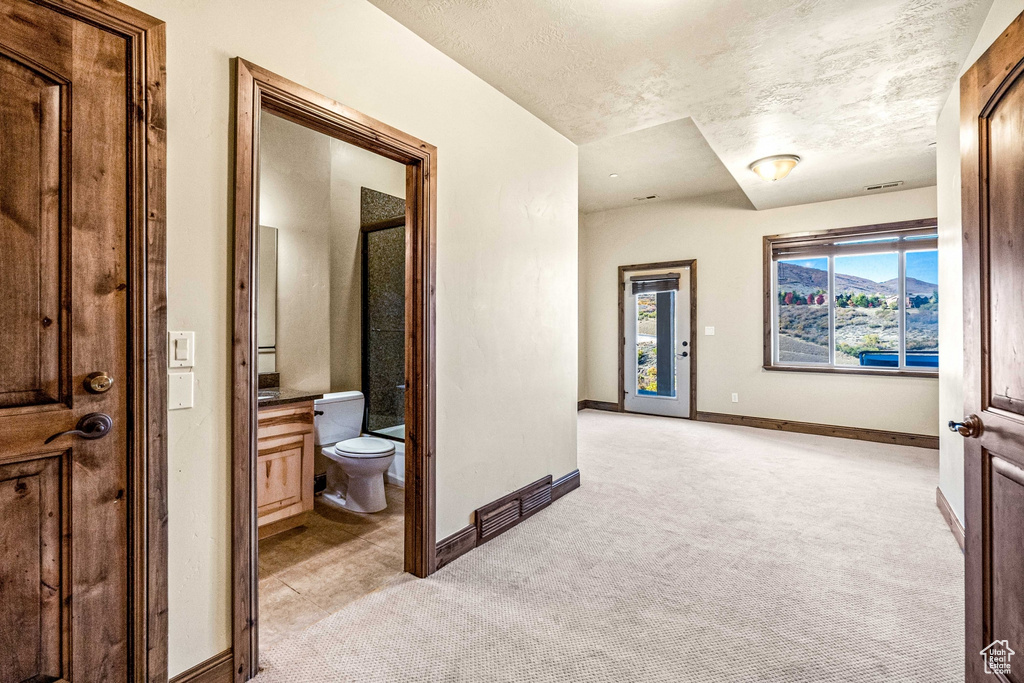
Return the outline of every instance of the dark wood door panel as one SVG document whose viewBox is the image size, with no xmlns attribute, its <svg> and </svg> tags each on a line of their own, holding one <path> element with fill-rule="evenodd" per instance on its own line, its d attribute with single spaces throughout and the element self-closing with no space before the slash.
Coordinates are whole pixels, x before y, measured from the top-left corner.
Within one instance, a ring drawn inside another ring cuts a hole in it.
<svg viewBox="0 0 1024 683">
<path fill-rule="evenodd" d="M 1024 184 L 1024 82 L 1020 75 L 1005 89 L 987 114 L 987 133 L 982 140 L 981 165 L 988 171 L 987 202 L 989 210 L 987 235 L 988 271 L 989 277 L 986 286 L 989 325 L 988 398 L 992 406 L 1024 415 L 1024 330 L 1024 306 L 1020 305 L 1024 289 L 1024 194 L 1020 189 Z"/>
<path fill-rule="evenodd" d="M 72 69 L 75 20 L 34 3 L 25 1 L 0 2 L 0 34 L 5 51 L 23 57 L 59 78 L 70 80 Z"/>
<path fill-rule="evenodd" d="M 62 606 L 65 593 L 63 559 L 67 557 L 63 525 L 66 519 L 61 503 L 66 500 L 63 461 L 61 453 L 27 462 L 0 466 L 0 558 L 0 602 L 5 603 L 0 615 L 0 681 L 46 680 L 63 677 L 68 668 L 65 656 L 67 641 L 62 625 Z"/>
<path fill-rule="evenodd" d="M 80 682 L 129 680 L 129 618 L 130 602 L 128 514 L 130 417 L 129 410 L 129 191 L 135 179 L 128 171 L 134 143 L 129 137 L 130 51 L 125 35 L 27 0 L 0 0 L 0 361 L 0 474 L 15 472 L 15 483 L 0 483 L 0 521 L 9 516 L 16 523 L 4 527 L 5 541 L 0 563 L 12 562 L 14 600 L 0 599 L 0 616 L 9 644 L 0 649 L 15 670 L 0 674 L 0 681 L 67 679 Z M 108 414 L 114 427 L 101 439 L 91 441 L 67 434 L 47 446 L 47 437 L 73 428 L 88 413 Z M 56 613 L 46 599 L 47 590 L 63 590 L 61 581 L 67 581 L 68 614 Z M 88 392 L 84 378 L 101 370 L 115 380 L 107 392 Z M 67 571 L 51 577 L 37 558 L 41 553 L 66 558 Z M 66 454 L 60 467 L 28 477 L 20 468 L 39 468 L 59 460 L 45 455 L 54 449 Z M 61 489 L 54 481 L 66 481 L 66 494 L 55 501 L 48 492 Z"/>
<path fill-rule="evenodd" d="M 61 246 L 68 232 L 61 212 L 67 201 L 61 185 L 64 172 L 62 141 L 64 122 L 61 84 L 0 52 L 0 168 L 5 176 L 0 186 L 0 252 L 5 260 L 0 271 L 0 363 L 0 409 L 66 401 L 69 387 L 64 308 L 67 281 L 61 263 Z"/>
<path fill-rule="evenodd" d="M 991 609 L 986 631 L 988 641 L 1005 639 L 1013 646 L 1024 642 L 1024 567 L 1020 566 L 1024 554 L 1024 484 L 1024 469 L 1005 458 L 989 453 L 990 470 L 986 526 L 991 530 L 989 549 L 991 586 Z M 1013 682 L 1022 679 L 1011 674 L 1008 678 Z"/>
</svg>

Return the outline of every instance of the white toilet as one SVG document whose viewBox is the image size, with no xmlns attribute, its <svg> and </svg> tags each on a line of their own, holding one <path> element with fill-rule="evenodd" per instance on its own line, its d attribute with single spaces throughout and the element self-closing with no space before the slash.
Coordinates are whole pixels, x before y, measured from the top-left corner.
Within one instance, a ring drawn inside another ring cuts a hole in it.
<svg viewBox="0 0 1024 683">
<path fill-rule="evenodd" d="M 394 442 L 381 438 L 361 436 L 364 396 L 359 390 L 326 394 L 314 403 L 317 413 L 314 419 L 314 436 L 317 447 L 327 460 L 327 487 L 323 494 L 323 501 L 347 510 L 364 513 L 379 512 L 387 507 L 384 482 L 384 476 L 395 457 Z"/>
</svg>

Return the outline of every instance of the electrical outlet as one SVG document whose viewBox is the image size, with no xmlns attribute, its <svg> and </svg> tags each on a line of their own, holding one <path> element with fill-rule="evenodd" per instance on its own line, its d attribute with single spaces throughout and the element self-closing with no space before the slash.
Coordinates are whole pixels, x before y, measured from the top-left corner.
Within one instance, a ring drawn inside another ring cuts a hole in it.
<svg viewBox="0 0 1024 683">
<path fill-rule="evenodd" d="M 715 327 L 711 326 L 706 326 L 705 329 L 705 335 L 708 336 L 714 336 L 715 334 Z"/>
<path fill-rule="evenodd" d="M 738 403 L 739 401 L 738 397 L 738 393 L 732 393 L 731 398 L 732 402 L 734 403 Z"/>
</svg>

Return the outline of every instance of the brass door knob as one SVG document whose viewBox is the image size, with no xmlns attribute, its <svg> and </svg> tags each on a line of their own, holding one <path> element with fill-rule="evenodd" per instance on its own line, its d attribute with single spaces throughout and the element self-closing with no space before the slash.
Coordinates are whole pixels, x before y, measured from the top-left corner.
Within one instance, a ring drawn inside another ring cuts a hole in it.
<svg viewBox="0 0 1024 683">
<path fill-rule="evenodd" d="M 86 391 L 93 394 L 101 394 L 107 392 L 112 386 L 114 382 L 113 378 L 105 372 L 95 372 L 86 377 L 84 384 Z"/>
<path fill-rule="evenodd" d="M 963 423 L 950 420 L 947 425 L 950 430 L 957 433 L 966 438 L 976 437 L 980 435 L 982 430 L 982 422 L 978 416 L 973 414 L 963 419 Z"/>
</svg>

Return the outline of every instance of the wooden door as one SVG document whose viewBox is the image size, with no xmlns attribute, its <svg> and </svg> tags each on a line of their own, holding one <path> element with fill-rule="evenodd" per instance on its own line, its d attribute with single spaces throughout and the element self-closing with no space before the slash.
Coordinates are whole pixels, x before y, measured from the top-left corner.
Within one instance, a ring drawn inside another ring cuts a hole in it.
<svg viewBox="0 0 1024 683">
<path fill-rule="evenodd" d="M 964 248 L 965 419 L 949 425 L 965 437 L 966 680 L 1024 682 L 1024 15 L 1018 18 L 961 80 L 961 133 Z M 1010 666 L 1000 672 L 1000 663 Z"/>
<path fill-rule="evenodd" d="M 0 0 L 0 682 L 69 680 L 84 683 L 127 680 L 129 651 L 128 490 L 128 293 L 129 272 L 127 227 L 130 185 L 138 180 L 129 176 L 129 56 L 126 37 L 27 0 Z M 74 428 L 89 414 L 105 415 L 84 421 L 87 436 L 52 436 Z"/>
</svg>

